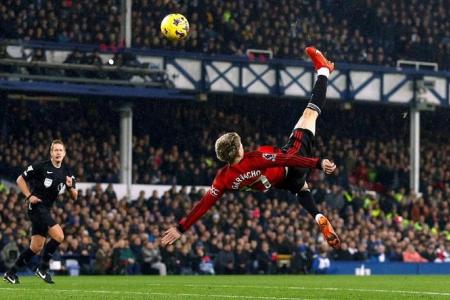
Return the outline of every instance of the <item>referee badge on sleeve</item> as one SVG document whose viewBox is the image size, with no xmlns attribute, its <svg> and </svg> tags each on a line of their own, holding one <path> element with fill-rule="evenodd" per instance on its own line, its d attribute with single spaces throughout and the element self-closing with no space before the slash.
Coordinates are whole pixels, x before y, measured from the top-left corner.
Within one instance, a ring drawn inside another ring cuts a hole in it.
<svg viewBox="0 0 450 300">
<path fill-rule="evenodd" d="M 49 188 L 52 184 L 53 180 L 49 178 L 45 178 L 44 182 L 44 186 L 47 188 Z"/>
</svg>

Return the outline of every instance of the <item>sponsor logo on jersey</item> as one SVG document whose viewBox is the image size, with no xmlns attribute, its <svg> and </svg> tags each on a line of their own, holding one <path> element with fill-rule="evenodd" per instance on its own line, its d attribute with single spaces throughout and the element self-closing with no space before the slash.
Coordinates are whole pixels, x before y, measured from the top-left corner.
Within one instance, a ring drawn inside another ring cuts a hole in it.
<svg viewBox="0 0 450 300">
<path fill-rule="evenodd" d="M 215 197 L 217 197 L 219 194 L 220 192 L 221 191 L 213 186 L 211 186 L 210 190 L 210 194 Z"/>
<path fill-rule="evenodd" d="M 270 153 L 263 153 L 262 156 L 264 159 L 275 162 L 276 156 L 276 154 Z"/>
<path fill-rule="evenodd" d="M 65 188 L 65 184 L 64 183 L 60 183 L 57 188 L 58 192 L 60 192 Z"/>
<path fill-rule="evenodd" d="M 45 178 L 44 182 L 44 186 L 47 188 L 49 188 L 52 184 L 53 180 L 49 178 Z"/>
<path fill-rule="evenodd" d="M 52 174 L 54 172 L 48 171 L 47 170 L 47 174 Z"/>
<path fill-rule="evenodd" d="M 258 177 L 261 175 L 261 171 L 259 170 L 254 170 L 241 174 L 236 178 L 234 180 L 232 184 L 232 189 L 238 190 L 240 185 L 244 180 L 251 179 L 257 177 Z"/>
</svg>

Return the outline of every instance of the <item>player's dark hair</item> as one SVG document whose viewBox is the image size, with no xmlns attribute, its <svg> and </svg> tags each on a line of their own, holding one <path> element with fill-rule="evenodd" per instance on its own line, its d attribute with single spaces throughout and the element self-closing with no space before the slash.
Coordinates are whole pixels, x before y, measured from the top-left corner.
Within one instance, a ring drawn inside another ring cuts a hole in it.
<svg viewBox="0 0 450 300">
<path fill-rule="evenodd" d="M 240 136 L 235 132 L 231 132 L 225 134 L 218 138 L 215 144 L 215 149 L 217 158 L 222 161 L 232 164 L 236 158 L 239 154 L 239 150 L 241 141 Z"/>
<path fill-rule="evenodd" d="M 64 148 L 65 149 L 66 149 L 65 145 L 61 139 L 56 139 L 54 140 L 53 140 L 50 147 L 50 151 L 52 151 L 54 145 L 57 144 L 61 144 Z"/>
</svg>

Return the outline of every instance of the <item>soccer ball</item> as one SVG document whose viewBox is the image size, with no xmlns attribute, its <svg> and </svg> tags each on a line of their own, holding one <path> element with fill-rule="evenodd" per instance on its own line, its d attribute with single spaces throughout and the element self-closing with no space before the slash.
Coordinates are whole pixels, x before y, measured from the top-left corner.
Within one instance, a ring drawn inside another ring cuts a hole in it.
<svg viewBox="0 0 450 300">
<path fill-rule="evenodd" d="M 180 14 L 169 14 L 162 20 L 161 25 L 161 32 L 167 39 L 172 40 L 181 40 L 187 37 L 189 33 L 189 23 L 186 17 Z"/>
</svg>

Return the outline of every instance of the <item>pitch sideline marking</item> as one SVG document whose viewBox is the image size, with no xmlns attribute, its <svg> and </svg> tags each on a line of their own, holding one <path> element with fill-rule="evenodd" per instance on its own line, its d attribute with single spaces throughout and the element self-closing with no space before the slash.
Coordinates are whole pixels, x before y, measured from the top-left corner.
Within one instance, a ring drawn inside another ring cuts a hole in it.
<svg viewBox="0 0 450 300">
<path fill-rule="evenodd" d="M 329 300 L 325 298 L 302 298 L 280 297 L 258 296 L 231 295 L 204 294 L 190 293 L 174 293 L 152 292 L 143 292 L 121 291 L 94 290 L 84 290 L 56 289 L 34 289 L 32 290 L 24 288 L 4 288 L 0 287 L 0 291 L 3 290 L 17 290 L 39 292 L 68 292 L 83 293 L 106 294 L 127 294 L 149 296 L 149 295 L 158 296 L 168 296 L 191 297 L 211 297 L 233 299 L 252 299 L 275 300 Z"/>
<path fill-rule="evenodd" d="M 370 292 L 393 293 L 425 295 L 446 296 L 450 296 L 450 292 L 444 292 L 422 291 L 417 291 L 395 290 L 373 289 L 344 288 L 326 287 L 308 287 L 286 286 L 269 286 L 247 285 L 217 285 L 195 284 L 185 284 L 182 286 L 189 287 L 213 287 L 236 288 L 247 288 L 270 289 L 276 288 L 281 289 L 304 290 L 318 290 L 341 291 L 349 291 Z M 146 285 L 163 286 L 163 284 L 148 284 Z"/>
</svg>

